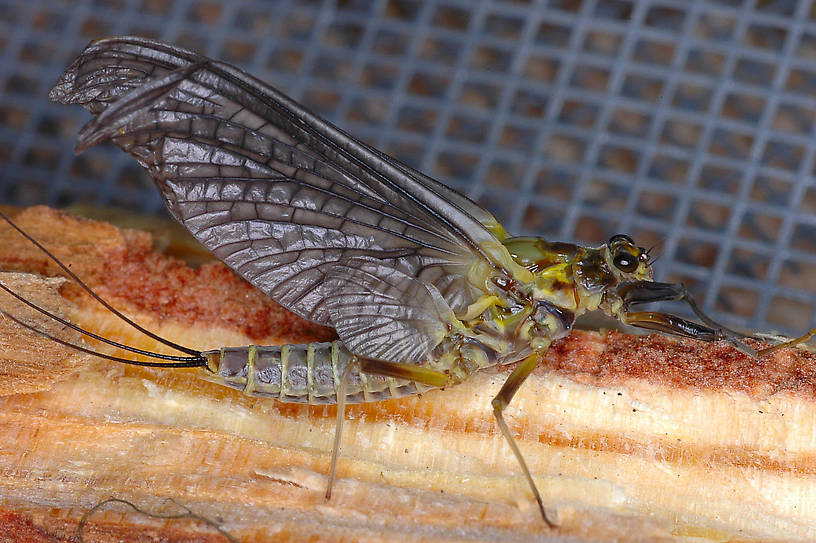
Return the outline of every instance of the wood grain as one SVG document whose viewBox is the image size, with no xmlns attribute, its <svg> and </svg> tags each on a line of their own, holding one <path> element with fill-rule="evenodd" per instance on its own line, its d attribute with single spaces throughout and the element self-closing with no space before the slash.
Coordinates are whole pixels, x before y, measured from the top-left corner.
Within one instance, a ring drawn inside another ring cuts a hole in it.
<svg viewBox="0 0 816 543">
<path fill-rule="evenodd" d="M 301 407 L 250 398 L 200 378 L 198 370 L 156 370 L 127 367 L 81 355 L 34 336 L 7 320 L 0 321 L 4 360 L 0 366 L 0 541 L 77 541 L 77 522 L 95 505 L 112 495 L 154 512 L 190 511 L 212 520 L 240 541 L 807 541 L 816 540 L 816 364 L 810 352 L 786 350 L 764 361 L 753 361 L 725 346 L 615 333 L 577 332 L 553 348 L 546 362 L 522 388 L 507 414 L 549 508 L 561 523 L 557 530 L 544 526 L 514 459 L 494 426 L 489 405 L 510 369 L 480 373 L 464 384 L 418 397 L 349 408 L 337 485 L 331 502 L 323 499 L 334 427 L 334 409 Z M 295 318 L 214 262 L 195 268 L 153 251 L 148 235 L 66 215 L 46 208 L 34 208 L 15 215 L 21 225 L 52 248 L 106 298 L 160 334 L 194 348 L 328 339 L 332 332 Z M 226 541 L 223 535 L 198 520 L 157 520 L 113 504 L 89 518 L 85 541 Z M 23 273 L 2 279 L 85 327 L 144 348 L 156 348 L 61 281 Z M 6 229 L 0 231 L 0 267 L 7 270 L 57 274 L 41 255 Z M 0 299 L 1 308 L 15 313 L 21 307 Z"/>
</svg>

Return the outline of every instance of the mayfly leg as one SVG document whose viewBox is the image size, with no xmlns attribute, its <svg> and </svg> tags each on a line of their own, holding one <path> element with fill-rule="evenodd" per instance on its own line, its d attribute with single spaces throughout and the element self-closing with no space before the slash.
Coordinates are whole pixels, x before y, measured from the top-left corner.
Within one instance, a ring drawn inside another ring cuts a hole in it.
<svg viewBox="0 0 816 543">
<path fill-rule="evenodd" d="M 752 337 L 733 330 L 717 322 L 702 311 L 689 291 L 681 283 L 668 283 L 648 281 L 634 281 L 621 284 L 616 290 L 624 302 L 622 320 L 626 323 L 634 326 L 692 338 L 704 341 L 713 341 L 724 340 L 743 353 L 755 358 L 762 354 L 745 343 L 741 340 Z M 673 315 L 654 312 L 628 312 L 630 306 L 660 301 L 678 301 L 686 303 L 697 316 L 706 326 L 701 325 Z"/>
<path fill-rule="evenodd" d="M 761 349 L 757 351 L 758 356 L 764 356 L 772 353 L 780 349 L 788 347 L 793 347 L 801 344 L 807 341 L 815 335 L 816 335 L 816 326 L 804 334 L 796 338 L 788 340 L 766 348 Z"/>
<path fill-rule="evenodd" d="M 347 389 L 347 384 L 353 370 L 359 371 L 359 359 L 353 355 L 340 377 L 340 381 L 337 387 L 337 395 L 335 432 L 325 497 L 326 500 L 330 500 L 334 483 L 336 478 L 336 474 L 340 451 L 343 426 L 345 418 L 345 413 Z"/>
<path fill-rule="evenodd" d="M 512 400 L 519 388 L 541 361 L 541 352 L 537 351 L 526 358 L 513 370 L 492 402 L 493 411 L 497 425 L 502 433 L 516 458 L 533 493 L 543 519 L 550 528 L 555 527 L 556 523 L 550 519 L 544 506 L 543 501 L 531 473 L 514 437 L 504 419 L 503 412 Z"/>
<path fill-rule="evenodd" d="M 633 305 L 652 302 L 673 300 L 685 302 L 692 310 L 708 327 L 704 327 L 676 316 L 653 312 L 633 313 L 626 313 L 624 320 L 631 325 L 685 336 L 704 341 L 726 340 L 743 353 L 756 358 L 768 355 L 780 349 L 800 345 L 816 335 L 816 327 L 800 336 L 762 349 L 756 350 L 744 343 L 741 339 L 753 337 L 733 330 L 715 321 L 705 314 L 685 287 L 678 283 L 665 283 L 646 281 L 623 283 L 617 289 L 625 304 L 624 310 Z"/>
</svg>

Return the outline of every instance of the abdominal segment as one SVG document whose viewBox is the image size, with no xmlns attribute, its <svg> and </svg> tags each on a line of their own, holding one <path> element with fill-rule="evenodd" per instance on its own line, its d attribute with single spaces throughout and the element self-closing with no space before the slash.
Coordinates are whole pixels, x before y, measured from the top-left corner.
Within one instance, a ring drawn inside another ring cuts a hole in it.
<svg viewBox="0 0 816 543">
<path fill-rule="evenodd" d="M 208 360 L 208 372 L 205 379 L 239 390 L 250 396 L 271 398 L 290 403 L 303 403 L 316 405 L 337 403 L 340 380 L 345 377 L 345 392 L 347 404 L 379 401 L 422 393 L 432 387 L 409 380 L 361 372 L 360 365 L 341 341 L 297 345 L 229 347 L 202 353 Z"/>
</svg>

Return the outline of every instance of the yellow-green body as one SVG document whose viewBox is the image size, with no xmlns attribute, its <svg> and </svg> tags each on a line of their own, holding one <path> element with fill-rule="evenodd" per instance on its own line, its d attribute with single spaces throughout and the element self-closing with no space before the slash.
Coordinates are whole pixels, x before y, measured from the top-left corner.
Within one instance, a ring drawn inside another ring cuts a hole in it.
<svg viewBox="0 0 816 543">
<path fill-rule="evenodd" d="M 613 255 L 622 250 L 611 243 L 593 248 L 529 237 L 504 239 L 503 245 L 522 277 L 512 280 L 477 261 L 468 272 L 468 281 L 484 293 L 462 313 L 451 318 L 447 334 L 423 361 L 415 365 L 388 365 L 389 371 L 380 371 L 382 362 L 368 361 L 377 371 L 366 371 L 366 363 L 359 363 L 341 341 L 300 345 L 234 347 L 205 352 L 208 363 L 208 378 L 255 396 L 271 397 L 282 401 L 315 404 L 336 403 L 341 377 L 346 371 L 346 403 L 377 401 L 421 393 L 430 389 L 428 376 L 438 376 L 437 386 L 455 384 L 486 367 L 519 361 L 534 352 L 545 350 L 552 341 L 568 334 L 577 316 L 587 311 L 601 309 L 612 315 L 621 310 L 620 298 L 611 294 L 610 287 L 619 283 L 621 272 L 612 263 Z M 632 275 L 635 279 L 650 278 L 651 272 L 642 250 L 625 241 L 625 246 L 638 261 L 638 269 Z M 356 365 L 346 370 L 353 361 Z"/>
</svg>

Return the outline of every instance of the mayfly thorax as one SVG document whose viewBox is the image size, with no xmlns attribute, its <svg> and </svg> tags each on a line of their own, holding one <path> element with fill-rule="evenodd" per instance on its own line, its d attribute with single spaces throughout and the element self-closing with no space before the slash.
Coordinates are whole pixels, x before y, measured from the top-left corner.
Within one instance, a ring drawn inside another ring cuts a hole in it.
<svg viewBox="0 0 816 543">
<path fill-rule="evenodd" d="M 545 521 L 550 522 L 535 484 L 502 413 L 552 342 L 568 334 L 579 314 L 598 309 L 626 324 L 704 341 L 725 341 L 753 357 L 805 340 L 812 334 L 758 351 L 742 341 L 746 336 L 719 325 L 704 314 L 681 284 L 654 282 L 649 253 L 626 235 L 617 234 L 596 248 L 529 237 L 509 237 L 491 213 L 433 179 L 360 142 L 271 87 L 232 66 L 171 45 L 136 37 L 102 39 L 90 44 L 51 91 L 52 101 L 82 105 L 95 116 L 79 133 L 78 152 L 108 140 L 130 153 L 150 172 L 172 216 L 239 275 L 293 313 L 336 330 L 339 341 L 304 345 L 250 346 L 201 352 L 151 336 L 184 354 L 172 357 L 135 349 L 80 330 L 91 337 L 153 360 L 147 361 L 98 354 L 120 362 L 163 367 L 201 367 L 208 378 L 250 394 L 286 402 L 338 405 L 338 422 L 327 496 L 332 488 L 344 404 L 396 398 L 457 384 L 485 367 L 518 363 L 492 402 L 496 422 L 522 468 Z M 631 310 L 635 305 L 670 300 L 686 302 L 701 323 L 664 313 Z M 105 303 L 121 319 L 127 318 Z"/>
</svg>

